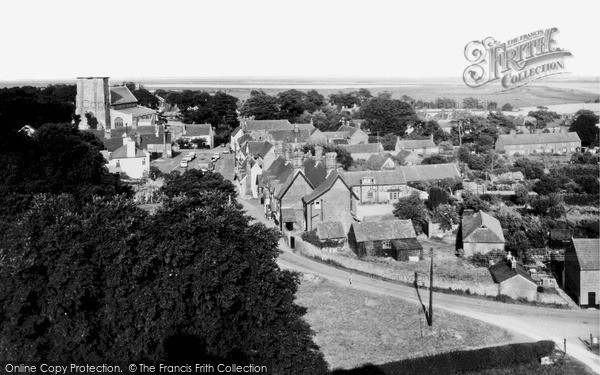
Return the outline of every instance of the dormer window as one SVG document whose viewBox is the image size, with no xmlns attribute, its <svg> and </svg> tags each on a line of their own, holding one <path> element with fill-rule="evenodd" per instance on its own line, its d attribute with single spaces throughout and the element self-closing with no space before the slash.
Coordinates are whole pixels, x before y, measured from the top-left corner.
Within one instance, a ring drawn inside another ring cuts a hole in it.
<svg viewBox="0 0 600 375">
<path fill-rule="evenodd" d="M 362 182 L 363 185 L 368 184 L 374 184 L 375 182 L 376 181 L 372 178 L 364 178 L 363 177 Z"/>
</svg>

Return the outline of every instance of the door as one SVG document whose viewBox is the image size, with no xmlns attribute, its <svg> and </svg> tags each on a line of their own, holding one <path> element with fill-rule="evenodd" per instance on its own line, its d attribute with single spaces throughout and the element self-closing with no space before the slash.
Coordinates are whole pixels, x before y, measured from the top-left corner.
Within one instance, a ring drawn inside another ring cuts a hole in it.
<svg viewBox="0 0 600 375">
<path fill-rule="evenodd" d="M 290 246 L 293 250 L 295 247 L 295 238 L 296 237 L 292 236 L 290 238 Z"/>
<path fill-rule="evenodd" d="M 589 292 L 588 295 L 588 306 L 594 307 L 595 305 L 596 307 L 596 297 L 595 292 Z"/>
</svg>

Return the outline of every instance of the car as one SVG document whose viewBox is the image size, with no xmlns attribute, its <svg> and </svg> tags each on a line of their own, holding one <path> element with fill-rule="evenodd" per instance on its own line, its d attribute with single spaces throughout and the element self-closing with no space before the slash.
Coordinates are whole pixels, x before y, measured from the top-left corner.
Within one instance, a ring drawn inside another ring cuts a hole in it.
<svg viewBox="0 0 600 375">
<path fill-rule="evenodd" d="M 219 159 L 220 158 L 220 154 L 217 152 L 215 152 L 212 157 L 215 158 Z"/>
<path fill-rule="evenodd" d="M 189 152 L 187 158 L 188 156 L 188 158 L 190 161 L 194 159 L 196 156 L 195 152 Z"/>
<path fill-rule="evenodd" d="M 217 162 L 219 158 L 218 158 L 214 156 L 212 156 L 211 159 L 212 162 Z"/>
<path fill-rule="evenodd" d="M 230 151 L 227 149 L 222 152 L 224 154 L 229 154 Z"/>
<path fill-rule="evenodd" d="M 187 168 L 188 166 L 188 161 L 186 160 L 182 160 L 180 164 L 180 167 L 183 168 Z"/>
<path fill-rule="evenodd" d="M 221 143 L 221 147 L 223 147 L 223 148 L 227 146 L 223 143 L 222 145 Z"/>
</svg>

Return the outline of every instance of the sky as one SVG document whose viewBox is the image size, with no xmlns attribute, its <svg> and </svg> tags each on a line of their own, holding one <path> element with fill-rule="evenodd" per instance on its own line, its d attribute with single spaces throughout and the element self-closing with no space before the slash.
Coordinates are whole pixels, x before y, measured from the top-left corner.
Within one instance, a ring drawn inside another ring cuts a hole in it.
<svg viewBox="0 0 600 375">
<path fill-rule="evenodd" d="M 0 80 L 35 79 L 72 79 L 77 76 L 146 77 L 363 77 L 372 78 L 391 77 L 424 78 L 447 77 L 460 79 L 469 63 L 464 56 L 464 48 L 471 41 L 492 37 L 502 42 L 536 30 L 557 27 L 559 31 L 555 38 L 558 46 L 571 52 L 574 56 L 566 61 L 566 70 L 575 75 L 600 76 L 600 50 L 596 39 L 600 2 L 579 0 L 559 1 L 512 1 L 413 1 L 409 2 L 373 0 L 349 1 L 306 0 L 300 1 L 243 0 L 195 1 L 172 0 L 164 1 L 97 0 L 93 1 L 24 1 L 3 2 L 0 23 Z"/>
</svg>

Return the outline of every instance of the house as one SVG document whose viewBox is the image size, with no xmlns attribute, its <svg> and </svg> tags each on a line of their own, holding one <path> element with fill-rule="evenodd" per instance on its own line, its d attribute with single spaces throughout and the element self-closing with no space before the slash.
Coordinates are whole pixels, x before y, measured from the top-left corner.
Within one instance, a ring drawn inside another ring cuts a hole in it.
<svg viewBox="0 0 600 375">
<path fill-rule="evenodd" d="M 104 138 L 103 142 L 107 150 L 112 151 L 117 148 L 115 145 L 122 144 L 123 137 L 130 137 L 135 140 L 137 146 L 150 154 L 154 153 L 168 157 L 172 157 L 171 134 L 169 130 L 165 130 L 164 126 L 155 124 L 154 126 L 139 126 L 135 128 L 120 128 L 110 129 L 109 138 Z"/>
<path fill-rule="evenodd" d="M 337 131 L 340 132 L 348 132 L 348 136 L 346 138 L 348 144 L 353 145 L 360 144 L 364 144 L 368 143 L 368 134 L 363 131 L 358 127 L 347 125 L 341 125 Z"/>
<path fill-rule="evenodd" d="M 398 137 L 395 147 L 395 151 L 407 151 L 416 152 L 417 154 L 425 156 L 426 155 L 439 154 L 439 147 L 433 142 L 433 134 L 430 139 L 416 140 L 402 140 Z"/>
<path fill-rule="evenodd" d="M 403 171 L 405 177 L 406 183 L 431 182 L 445 180 L 453 180 L 457 183 L 462 182 L 462 176 L 456 164 L 450 163 L 443 163 L 445 164 L 421 165 L 402 166 L 398 168 Z"/>
<path fill-rule="evenodd" d="M 351 156 L 354 160 L 361 159 L 367 160 L 373 155 L 377 155 L 381 152 L 383 152 L 383 146 L 379 143 L 368 143 L 366 144 L 349 145 L 341 144 L 340 146 L 351 154 Z"/>
<path fill-rule="evenodd" d="M 327 177 L 325 181 L 320 184 L 311 192 L 302 198 L 306 225 L 305 231 L 311 231 L 316 228 L 316 224 L 327 222 L 338 222 L 342 223 L 344 230 L 344 238 L 356 216 L 356 204 L 358 197 L 348 185 L 337 171 L 333 170 Z"/>
<path fill-rule="evenodd" d="M 477 253 L 486 254 L 494 250 L 504 250 L 505 240 L 500 222 L 497 219 L 482 211 L 475 213 L 471 210 L 465 210 L 462 217 L 461 230 L 462 235 L 456 237 L 462 239 L 462 247 L 464 251 L 464 256 L 471 256 Z"/>
<path fill-rule="evenodd" d="M 112 152 L 106 151 L 101 152 L 108 161 L 107 165 L 110 173 L 124 173 L 129 177 L 133 179 L 140 179 L 149 175 L 150 167 L 149 154 L 142 150 L 136 147 L 135 141 L 128 137 L 122 138 L 123 145 Z"/>
<path fill-rule="evenodd" d="M 329 131 L 327 132 L 322 132 L 322 133 L 327 139 L 327 143 L 334 144 L 349 144 L 348 139 L 350 136 L 350 132 L 348 131 Z"/>
<path fill-rule="evenodd" d="M 386 220 L 384 221 L 370 221 L 352 224 L 348 236 L 348 242 L 351 248 L 359 257 L 370 256 L 378 256 L 391 257 L 397 260 L 411 260 L 409 259 L 421 260 L 423 251 L 422 246 L 417 240 L 413 225 L 411 220 Z"/>
<path fill-rule="evenodd" d="M 500 135 L 497 140 L 495 146 L 495 150 L 499 152 L 503 151 L 509 156 L 517 155 L 542 154 L 570 154 L 576 152 L 581 146 L 581 141 L 576 132 L 570 132 L 566 133 L 551 133 L 529 134 L 520 134 Z"/>
<path fill-rule="evenodd" d="M 498 284 L 498 294 L 508 296 L 514 299 L 524 298 L 530 301 L 536 301 L 538 284 L 529 274 L 522 265 L 518 264 L 516 260 L 509 253 L 507 259 L 504 259 L 491 266 L 489 269 L 494 282 Z"/>
<path fill-rule="evenodd" d="M 203 140 L 206 146 L 209 146 L 211 149 L 215 147 L 214 142 L 214 131 L 211 124 L 184 124 L 182 129 L 182 133 L 180 138 L 188 141 L 199 140 Z"/>
<path fill-rule="evenodd" d="M 270 143 L 266 141 L 249 141 L 245 143 L 242 153 L 245 156 L 250 156 L 257 160 L 262 168 L 267 169 L 274 160 L 275 158 L 275 147 Z"/>
<path fill-rule="evenodd" d="M 395 163 L 389 155 L 383 154 L 375 155 L 370 157 L 367 161 L 367 166 L 369 169 L 378 170 L 395 169 Z"/>
<path fill-rule="evenodd" d="M 135 128 L 142 125 L 153 126 L 156 121 L 157 114 L 155 110 L 137 105 L 138 101 L 126 86 L 117 86 L 109 87 L 109 77 L 77 77 L 77 84 L 76 105 L 75 114 L 79 116 L 81 121 L 78 126 L 80 130 L 95 129 L 112 129 L 122 127 L 128 127 Z"/>
<path fill-rule="evenodd" d="M 573 238 L 570 243 L 565 252 L 564 281 L 564 289 L 580 306 L 595 307 L 599 306 L 598 297 L 600 294 L 600 239 L 577 239 Z"/>
<path fill-rule="evenodd" d="M 262 175 L 263 168 L 259 164 L 252 156 L 248 156 L 235 168 L 234 177 L 234 183 L 237 183 L 238 190 L 241 197 L 245 198 L 247 197 L 258 198 L 258 188 L 260 176 Z"/>
</svg>

